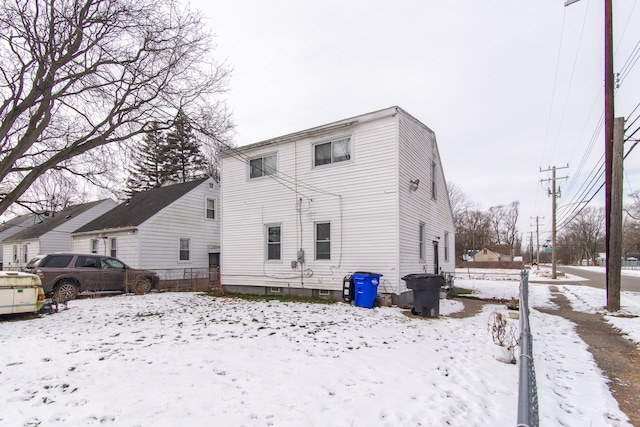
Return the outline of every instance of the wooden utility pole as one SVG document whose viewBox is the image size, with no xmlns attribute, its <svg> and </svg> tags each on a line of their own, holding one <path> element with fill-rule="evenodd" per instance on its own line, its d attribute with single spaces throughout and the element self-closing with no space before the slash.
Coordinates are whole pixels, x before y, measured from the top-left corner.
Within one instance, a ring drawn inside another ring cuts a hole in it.
<svg viewBox="0 0 640 427">
<path fill-rule="evenodd" d="M 607 286 L 607 309 L 612 312 L 620 310 L 621 272 L 622 246 L 622 213 L 623 205 L 622 201 L 623 195 L 623 160 L 624 118 L 616 118 L 614 122 L 614 134 L 612 151 L 613 155 L 612 164 L 611 197 L 610 234 L 608 257 Z"/>
<path fill-rule="evenodd" d="M 535 220 L 536 218 L 536 246 L 537 244 L 536 251 L 536 260 L 537 270 L 539 270 L 540 258 L 540 253 L 539 232 L 539 221 L 540 217 L 536 215 Z M 533 247 L 533 241 L 531 246 Z"/>
<path fill-rule="evenodd" d="M 613 10 L 612 0 L 604 0 L 604 108 L 605 148 L 604 150 L 605 158 L 605 257 L 606 282 L 607 294 L 610 291 L 609 274 L 611 254 L 609 253 L 611 236 L 611 218 L 612 208 L 611 204 L 612 182 L 612 160 L 613 156 L 614 124 L 615 111 L 614 104 L 614 86 L 613 41 Z M 565 6 L 575 3 L 580 0 L 565 0 Z"/>
<path fill-rule="evenodd" d="M 557 268 L 556 233 L 557 226 L 556 219 L 557 204 L 556 201 L 559 196 L 560 198 L 560 193 L 557 189 L 556 182 L 557 179 L 567 179 L 567 176 L 560 178 L 556 178 L 556 170 L 568 168 L 568 164 L 566 167 L 556 168 L 556 166 L 551 167 L 546 170 L 541 170 L 541 172 L 552 171 L 552 178 L 550 179 L 552 182 L 552 190 L 548 193 L 552 198 L 552 279 L 557 279 Z M 541 180 L 544 181 L 550 181 L 548 180 Z"/>
<path fill-rule="evenodd" d="M 611 254 L 609 253 L 611 236 L 611 219 L 612 207 L 611 203 L 612 183 L 612 168 L 614 129 L 614 88 L 613 55 L 613 34 L 612 11 L 612 0 L 604 0 L 604 7 L 605 23 L 604 46 L 604 83 L 605 87 L 604 100 L 605 146 L 605 236 L 607 291 L 609 294 L 609 274 Z"/>
</svg>

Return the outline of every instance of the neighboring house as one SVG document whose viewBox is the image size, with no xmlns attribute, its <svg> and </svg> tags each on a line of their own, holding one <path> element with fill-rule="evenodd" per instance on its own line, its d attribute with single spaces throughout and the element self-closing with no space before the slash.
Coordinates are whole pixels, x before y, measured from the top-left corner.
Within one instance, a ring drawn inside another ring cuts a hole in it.
<svg viewBox="0 0 640 427">
<path fill-rule="evenodd" d="M 220 248 L 219 186 L 213 179 L 207 178 L 190 182 L 157 188 L 135 194 L 132 198 L 92 221 L 75 230 L 73 234 L 73 252 L 97 253 L 117 257 L 132 267 L 158 271 L 162 279 L 171 269 L 206 269 L 211 266 L 219 266 Z"/>
<path fill-rule="evenodd" d="M 476 253 L 473 257 L 473 262 L 498 262 L 502 260 L 511 261 L 511 257 L 504 256 L 498 253 L 487 248 L 483 248 Z"/>
<path fill-rule="evenodd" d="M 34 224 L 37 219 L 36 215 L 30 213 L 18 216 L 3 222 L 0 225 L 0 242 Z M 11 253 L 11 257 L 7 258 L 7 262 L 17 262 L 21 255 L 20 251 L 22 248 L 15 247 L 15 252 Z M 4 251 L 0 251 L 0 270 L 3 268 L 3 264 L 5 260 L 4 255 Z"/>
<path fill-rule="evenodd" d="M 5 262 L 3 268 L 7 270 L 23 268 L 30 259 L 39 254 L 70 251 L 72 246 L 71 232 L 101 215 L 117 205 L 111 198 L 67 207 L 46 217 L 37 223 L 3 240 L 3 258 L 11 261 Z"/>
<path fill-rule="evenodd" d="M 377 292 L 398 295 L 407 293 L 406 283 L 400 278 L 409 273 L 454 272 L 454 224 L 445 179 L 434 132 L 398 106 L 385 109 L 242 147 L 227 150 L 221 154 L 222 208 L 223 217 L 221 278 L 226 289 L 260 293 L 290 293 L 341 296 L 344 276 L 351 272 L 364 271 L 383 274 Z"/>
</svg>

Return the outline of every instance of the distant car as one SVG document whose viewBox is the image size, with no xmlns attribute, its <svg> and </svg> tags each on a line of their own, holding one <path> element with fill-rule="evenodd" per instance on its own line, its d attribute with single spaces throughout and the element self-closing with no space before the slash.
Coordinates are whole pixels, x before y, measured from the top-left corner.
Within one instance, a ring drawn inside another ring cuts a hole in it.
<svg viewBox="0 0 640 427">
<path fill-rule="evenodd" d="M 0 271 L 0 314 L 6 314 L 29 313 L 38 312 L 42 307 L 44 303 L 45 297 L 40 278 L 35 275 L 22 272 L 4 271 Z"/>
<path fill-rule="evenodd" d="M 36 274 L 41 280 L 45 295 L 60 301 L 66 301 L 75 299 L 78 293 L 87 291 L 94 292 L 116 291 L 121 292 L 133 291 L 137 294 L 146 293 L 157 287 L 159 280 L 157 273 L 149 270 L 133 269 L 116 258 L 94 254 L 56 253 L 36 257 L 27 264 L 25 271 Z"/>
</svg>

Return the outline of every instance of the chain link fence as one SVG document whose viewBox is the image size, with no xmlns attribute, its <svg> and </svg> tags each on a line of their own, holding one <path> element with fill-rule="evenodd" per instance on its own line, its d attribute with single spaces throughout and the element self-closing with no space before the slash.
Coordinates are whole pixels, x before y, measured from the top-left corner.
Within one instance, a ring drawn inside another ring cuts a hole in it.
<svg viewBox="0 0 640 427">
<path fill-rule="evenodd" d="M 191 268 L 169 269 L 157 269 L 153 270 L 160 276 L 160 281 L 157 290 L 164 292 L 170 291 L 181 292 L 211 292 L 221 290 L 220 279 L 220 270 L 217 268 Z"/>
</svg>

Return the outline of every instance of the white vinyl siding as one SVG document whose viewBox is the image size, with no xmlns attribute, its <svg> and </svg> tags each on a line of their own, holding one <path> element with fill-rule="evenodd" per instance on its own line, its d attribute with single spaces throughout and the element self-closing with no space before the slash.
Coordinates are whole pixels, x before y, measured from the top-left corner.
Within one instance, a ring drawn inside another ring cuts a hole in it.
<svg viewBox="0 0 640 427">
<path fill-rule="evenodd" d="M 454 224 L 446 189 L 445 179 L 439 157 L 434 133 L 411 117 L 401 116 L 399 126 L 400 137 L 399 184 L 398 190 L 399 198 L 398 209 L 400 237 L 399 263 L 401 275 L 423 271 L 431 272 L 435 271 L 435 246 L 430 244 L 425 244 L 425 262 L 411 261 L 419 259 L 419 240 L 415 230 L 417 220 L 425 224 L 424 242 L 436 241 L 448 233 L 448 244 L 451 248 L 455 247 Z M 444 253 L 448 251 L 440 249 L 438 266 L 445 272 L 453 272 L 455 268 L 453 258 L 448 256 L 445 260 Z M 420 186 L 415 191 L 411 191 L 410 181 L 417 179 L 430 185 Z M 406 282 L 400 282 L 401 291 L 406 290 Z"/>
<path fill-rule="evenodd" d="M 310 276 L 304 278 L 304 287 L 339 290 L 346 272 L 367 271 L 383 274 L 380 292 L 395 291 L 399 279 L 396 264 L 398 230 L 395 226 L 397 218 L 397 192 L 396 187 L 397 155 L 395 150 L 397 134 L 396 119 L 387 112 L 378 119 L 349 127 L 351 160 L 340 162 L 340 167 L 314 167 L 314 145 L 344 138 L 344 126 L 334 135 L 326 132 L 274 145 L 258 146 L 245 153 L 250 158 L 260 157 L 277 149 L 279 180 L 246 180 L 246 164 L 236 157 L 222 157 L 222 179 L 224 186 L 220 200 L 224 225 L 222 244 L 221 270 L 224 285 L 244 285 L 250 284 L 278 287 L 300 287 L 300 268 Z M 264 253 L 264 224 L 280 223 L 287 232 L 282 234 L 282 264 L 267 263 Z M 315 225 L 319 222 L 331 223 L 330 260 L 323 259 L 316 261 Z M 296 260 L 300 248 L 306 254 L 305 261 L 296 271 L 292 271 L 291 262 Z"/>
</svg>

